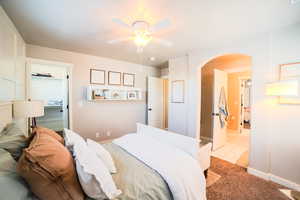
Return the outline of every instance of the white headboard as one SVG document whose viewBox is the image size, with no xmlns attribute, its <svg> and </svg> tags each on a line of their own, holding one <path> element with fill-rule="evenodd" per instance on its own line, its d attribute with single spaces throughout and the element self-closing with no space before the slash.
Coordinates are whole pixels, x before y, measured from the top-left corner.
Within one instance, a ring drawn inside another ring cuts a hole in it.
<svg viewBox="0 0 300 200">
<path fill-rule="evenodd" d="M 12 122 L 12 103 L 10 102 L 1 102 L 0 100 L 0 133 L 4 127 L 8 124 Z"/>
</svg>

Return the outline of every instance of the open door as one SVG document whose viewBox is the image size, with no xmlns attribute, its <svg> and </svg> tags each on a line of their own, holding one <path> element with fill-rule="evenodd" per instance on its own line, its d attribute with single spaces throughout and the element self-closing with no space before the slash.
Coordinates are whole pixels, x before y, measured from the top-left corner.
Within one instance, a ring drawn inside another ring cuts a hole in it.
<svg viewBox="0 0 300 200">
<path fill-rule="evenodd" d="M 163 112 L 164 108 L 163 103 L 164 103 L 163 86 L 163 79 L 154 77 L 148 77 L 148 94 L 147 117 L 148 125 L 159 128 L 163 128 L 164 127 L 163 120 Z"/>
<path fill-rule="evenodd" d="M 226 134 L 227 125 L 226 120 L 228 115 L 227 100 L 227 72 L 215 69 L 214 70 L 214 88 L 213 95 L 214 93 L 213 102 L 213 150 L 215 150 L 225 145 L 227 137 Z"/>
</svg>

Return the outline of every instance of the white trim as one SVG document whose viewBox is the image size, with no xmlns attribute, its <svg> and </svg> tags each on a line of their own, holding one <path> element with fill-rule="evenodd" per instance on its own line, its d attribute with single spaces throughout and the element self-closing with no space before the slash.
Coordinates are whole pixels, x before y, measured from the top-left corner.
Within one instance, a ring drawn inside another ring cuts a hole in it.
<svg viewBox="0 0 300 200">
<path fill-rule="evenodd" d="M 72 92 L 73 84 L 72 86 L 73 70 L 74 64 L 70 63 L 66 63 L 62 62 L 54 61 L 39 59 L 32 58 L 28 57 L 27 59 L 26 57 L 26 96 L 27 100 L 31 96 L 28 91 L 30 91 L 30 82 L 31 72 L 30 68 L 32 63 L 39 64 L 45 64 L 58 66 L 67 68 L 67 70 L 69 77 L 68 85 L 69 85 L 68 91 L 69 95 L 68 94 L 69 108 L 69 127 L 72 131 L 73 129 L 73 113 L 72 96 Z"/>
<path fill-rule="evenodd" d="M 291 181 L 288 180 L 272 174 L 270 173 L 266 173 L 253 168 L 248 167 L 247 172 L 248 170 L 248 173 L 253 175 L 259 177 L 268 181 L 271 181 L 279 184 L 292 189 L 295 190 L 300 191 L 300 185 Z"/>
<path fill-rule="evenodd" d="M 269 174 L 255 169 L 250 167 L 248 167 L 247 170 L 248 173 L 261 178 L 268 181 L 270 180 L 269 175 Z"/>
<path fill-rule="evenodd" d="M 272 181 L 278 183 L 294 190 L 300 191 L 300 185 L 298 184 L 285 179 L 272 174 L 269 174 L 271 182 Z"/>
</svg>

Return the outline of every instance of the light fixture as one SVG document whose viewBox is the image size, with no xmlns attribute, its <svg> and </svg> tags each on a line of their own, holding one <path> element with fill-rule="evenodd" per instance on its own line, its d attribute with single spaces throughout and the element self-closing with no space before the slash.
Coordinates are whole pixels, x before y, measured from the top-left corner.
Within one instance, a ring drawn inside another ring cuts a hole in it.
<svg viewBox="0 0 300 200">
<path fill-rule="evenodd" d="M 19 100 L 21 101 L 14 101 L 13 104 L 14 118 L 18 119 L 19 118 L 32 118 L 32 126 L 35 127 L 36 125 L 36 121 L 35 117 L 39 117 L 44 116 L 44 103 L 45 102 L 36 100 L 32 101 L 25 101 Z"/>
<path fill-rule="evenodd" d="M 271 83 L 268 83 L 266 86 L 266 95 L 270 96 L 274 96 L 291 97 L 299 97 L 300 93 L 299 94 L 300 87 L 299 80 L 295 79 L 291 79 L 293 80 L 283 80 Z"/>
<path fill-rule="evenodd" d="M 154 57 L 150 57 L 149 60 L 151 61 L 155 61 L 157 59 Z"/>
</svg>

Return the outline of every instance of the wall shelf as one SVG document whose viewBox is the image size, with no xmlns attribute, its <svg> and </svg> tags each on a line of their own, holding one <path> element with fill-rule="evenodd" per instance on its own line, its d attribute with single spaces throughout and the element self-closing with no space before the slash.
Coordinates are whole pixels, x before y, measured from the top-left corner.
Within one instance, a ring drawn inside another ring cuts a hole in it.
<svg viewBox="0 0 300 200">
<path fill-rule="evenodd" d="M 97 86 L 91 85 L 87 87 L 87 100 L 91 102 L 138 102 L 143 101 L 141 89 L 137 88 L 129 87 L 125 87 L 119 86 L 121 87 L 111 86 Z"/>
</svg>

